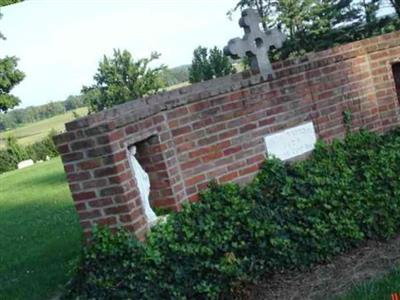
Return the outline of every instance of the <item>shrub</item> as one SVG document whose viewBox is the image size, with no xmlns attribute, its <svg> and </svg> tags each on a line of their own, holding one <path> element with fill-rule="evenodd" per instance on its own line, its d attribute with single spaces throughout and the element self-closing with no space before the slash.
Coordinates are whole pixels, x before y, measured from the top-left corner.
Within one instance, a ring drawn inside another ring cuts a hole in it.
<svg viewBox="0 0 400 300">
<path fill-rule="evenodd" d="M 53 141 L 53 136 L 57 134 L 58 133 L 54 130 L 53 130 L 42 140 L 34 143 L 30 145 L 26 146 L 26 150 L 30 158 L 35 161 L 44 160 L 48 157 L 53 158 L 51 157 L 55 157 L 59 155 L 56 147 Z"/>
<path fill-rule="evenodd" d="M 25 148 L 18 144 L 17 139 L 13 136 L 11 135 L 7 137 L 6 142 L 6 148 L 0 150 L 0 173 L 16 169 L 19 162 L 29 158 Z"/>
<path fill-rule="evenodd" d="M 254 280 L 262 274 L 290 268 L 302 268 L 331 259 L 335 255 L 350 249 L 366 238 L 389 238 L 397 232 L 400 225 L 400 150 L 400 131 L 394 131 L 384 136 L 363 132 L 348 135 L 344 141 L 334 141 L 331 146 L 319 141 L 310 159 L 292 164 L 286 164 L 276 159 L 267 160 L 252 183 L 241 190 L 236 184 L 219 185 L 212 183 L 207 191 L 202 193 L 200 202 L 184 206 L 182 212 L 170 216 L 165 224 L 158 225 L 151 231 L 145 244 L 140 244 L 128 233 L 120 231 L 114 236 L 108 231 L 95 231 L 94 239 L 84 250 L 78 272 L 70 286 L 65 298 L 127 299 L 217 299 L 230 294 L 238 284 Z"/>
<path fill-rule="evenodd" d="M 48 157 L 55 157 L 59 155 L 55 145 L 52 138 L 57 132 L 52 130 L 47 137 L 40 141 L 34 143 L 25 147 L 18 144 L 16 138 L 12 136 L 7 137 L 6 149 L 0 149 L 0 174 L 9 171 L 17 169 L 18 163 L 24 160 L 31 159 L 36 162 L 40 160 L 44 160 Z"/>
</svg>

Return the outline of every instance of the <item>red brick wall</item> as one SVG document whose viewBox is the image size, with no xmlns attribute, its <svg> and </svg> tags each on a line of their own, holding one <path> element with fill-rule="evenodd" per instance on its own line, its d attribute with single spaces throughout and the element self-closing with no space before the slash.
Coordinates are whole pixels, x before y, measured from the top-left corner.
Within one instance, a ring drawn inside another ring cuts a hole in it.
<svg viewBox="0 0 400 300">
<path fill-rule="evenodd" d="M 196 201 L 200 190 L 204 189 L 210 180 L 215 179 L 220 182 L 247 182 L 254 176 L 265 157 L 266 148 L 263 139 L 265 135 L 312 120 L 318 136 L 328 141 L 336 137 L 343 137 L 345 131 L 342 114 L 344 110 L 351 110 L 353 117 L 352 129 L 365 128 L 381 132 L 399 125 L 399 104 L 391 65 L 400 60 L 400 31 L 308 55 L 299 59 L 274 63 L 276 79 L 266 81 L 259 75 L 245 72 L 163 93 L 117 106 L 112 109 L 65 124 L 66 132 L 54 138 L 60 151 L 71 190 L 84 232 L 89 232 L 92 225 L 96 223 L 108 225 L 112 227 L 123 226 L 135 231 L 140 238 L 148 230 L 135 180 L 130 171 L 127 155 L 127 147 L 136 143 L 138 150 L 138 159 L 149 174 L 152 186 L 151 205 L 179 210 L 183 200 Z"/>
</svg>

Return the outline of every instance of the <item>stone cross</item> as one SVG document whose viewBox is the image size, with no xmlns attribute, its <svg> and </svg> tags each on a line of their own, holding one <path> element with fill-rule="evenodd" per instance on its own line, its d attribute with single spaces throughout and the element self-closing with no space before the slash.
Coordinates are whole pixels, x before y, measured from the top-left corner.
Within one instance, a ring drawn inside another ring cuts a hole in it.
<svg viewBox="0 0 400 300">
<path fill-rule="evenodd" d="M 239 21 L 239 26 L 244 29 L 245 33 L 242 39 L 238 38 L 231 39 L 228 44 L 224 49 L 224 54 L 236 59 L 237 58 L 242 58 L 246 56 L 250 57 L 250 64 L 253 71 L 259 72 L 264 78 L 268 78 L 268 74 L 274 76 L 273 69 L 268 56 L 268 52 L 273 45 L 276 49 L 281 48 L 283 43 L 286 39 L 285 35 L 275 28 L 270 30 L 264 31 L 260 29 L 261 18 L 255 10 L 251 9 L 242 10 L 242 16 Z"/>
</svg>

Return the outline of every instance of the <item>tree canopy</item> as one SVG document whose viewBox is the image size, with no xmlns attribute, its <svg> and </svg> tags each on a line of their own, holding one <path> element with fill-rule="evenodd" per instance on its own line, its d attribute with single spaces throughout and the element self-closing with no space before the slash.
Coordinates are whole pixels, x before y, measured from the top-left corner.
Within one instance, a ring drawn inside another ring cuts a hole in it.
<svg viewBox="0 0 400 300">
<path fill-rule="evenodd" d="M 400 22 L 398 18 L 393 18 L 389 16 L 377 18 L 377 13 L 382 4 L 386 3 L 390 5 L 397 11 L 400 17 L 400 0 L 369 0 L 239 0 L 233 10 L 242 10 L 246 8 L 251 8 L 256 9 L 262 18 L 264 27 L 266 29 L 277 26 L 289 37 L 281 50 L 275 51 L 272 55 L 272 59 L 284 59 L 288 57 L 300 55 L 310 51 L 317 51 L 329 48 L 340 44 L 349 42 L 392 31 L 400 28 Z"/>
<path fill-rule="evenodd" d="M 0 7 L 9 5 L 14 4 L 25 1 L 23 0 L 0 0 Z"/>
<path fill-rule="evenodd" d="M 189 80 L 191 83 L 203 81 L 235 73 L 235 69 L 227 56 L 224 55 L 222 51 L 216 47 L 209 50 L 206 48 L 200 46 L 194 50 L 193 55 L 192 63 L 189 69 Z"/>
<path fill-rule="evenodd" d="M 17 58 L 13 57 L 8 57 L 8 56 L 3 59 L 0 59 L 0 111 L 6 112 L 10 109 L 13 108 L 19 104 L 20 100 L 16 97 L 10 94 L 13 87 L 23 80 L 25 76 L 23 72 L 17 69 Z"/>
<path fill-rule="evenodd" d="M 149 58 L 143 58 L 135 61 L 130 53 L 126 50 L 114 50 L 113 57 L 104 56 L 99 65 L 97 72 L 94 76 L 95 84 L 89 87 L 83 87 L 82 92 L 92 112 L 100 111 L 125 102 L 139 98 L 146 95 L 153 94 L 160 90 L 165 85 L 160 75 L 166 67 L 162 66 L 155 68 L 150 68 L 149 64 L 160 57 L 160 54 L 153 52 Z"/>
<path fill-rule="evenodd" d="M 25 74 L 17 68 L 18 59 L 15 57 L 6 56 L 5 58 L 0 59 L 0 112 L 6 112 L 11 109 L 18 105 L 20 101 L 15 95 L 10 94 L 11 90 L 25 78 Z M 5 39 L 4 34 L 3 36 L 0 31 L 0 39 Z M 0 2 L 0 6 L 3 6 L 6 1 L 2 1 L 4 2 Z M 0 12 L 0 20 L 2 16 Z"/>
</svg>

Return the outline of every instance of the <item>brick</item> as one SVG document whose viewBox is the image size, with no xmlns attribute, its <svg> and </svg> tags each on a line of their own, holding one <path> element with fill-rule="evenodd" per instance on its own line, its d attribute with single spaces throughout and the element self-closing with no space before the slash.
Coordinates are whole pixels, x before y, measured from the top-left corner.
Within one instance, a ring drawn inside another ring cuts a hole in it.
<svg viewBox="0 0 400 300">
<path fill-rule="evenodd" d="M 224 156 L 223 152 L 210 152 L 212 153 L 208 153 L 202 157 L 201 158 L 201 159 L 203 163 L 207 163 L 214 160 L 218 159 Z"/>
<path fill-rule="evenodd" d="M 58 145 L 62 144 L 67 143 L 74 140 L 75 138 L 75 134 L 72 132 L 66 132 L 62 133 L 53 137 L 53 140 L 56 145 Z"/>
<path fill-rule="evenodd" d="M 115 150 L 116 146 L 107 145 L 105 146 L 100 147 L 92 149 L 91 149 L 86 152 L 88 157 L 92 158 L 102 156 L 106 156 L 104 155 L 110 154 Z"/>
<path fill-rule="evenodd" d="M 193 203 L 198 201 L 199 200 L 199 196 L 200 195 L 196 194 L 194 195 L 193 195 L 188 198 L 189 202 Z"/>
<path fill-rule="evenodd" d="M 71 131 L 82 128 L 87 127 L 92 123 L 92 120 L 88 117 L 84 118 L 81 118 L 77 120 L 66 123 L 65 126 L 67 131 Z"/>
<path fill-rule="evenodd" d="M 226 156 L 231 155 L 240 151 L 241 151 L 242 147 L 243 146 L 235 146 L 237 147 L 232 147 L 227 149 L 223 151 L 223 154 Z"/>
<path fill-rule="evenodd" d="M 157 115 L 153 117 L 153 124 L 157 124 L 161 123 L 165 121 L 165 119 L 164 115 Z"/>
<path fill-rule="evenodd" d="M 259 166 L 257 165 L 253 165 L 253 166 L 246 168 L 243 169 L 239 171 L 239 175 L 241 176 L 249 174 L 258 172 L 259 168 Z"/>
<path fill-rule="evenodd" d="M 61 145 L 57 146 L 57 149 L 60 154 L 62 154 L 69 153 L 70 151 L 69 145 L 67 144 L 63 144 L 65 145 Z"/>
<path fill-rule="evenodd" d="M 91 176 L 89 172 L 81 172 L 79 173 L 75 173 L 67 174 L 67 178 L 69 182 L 71 182 L 82 181 L 87 180 L 91 178 Z"/>
<path fill-rule="evenodd" d="M 91 211 L 86 211 L 78 212 L 78 214 L 80 218 L 80 220 L 85 220 L 97 218 L 101 216 L 101 214 L 100 210 L 93 210 Z"/>
<path fill-rule="evenodd" d="M 185 181 L 185 185 L 189 186 L 194 185 L 201 181 L 205 179 L 205 176 L 203 175 L 197 175 L 199 176 L 195 176 L 186 180 Z"/>
<path fill-rule="evenodd" d="M 77 192 L 81 190 L 81 187 L 79 183 L 70 183 L 69 186 L 71 192 Z"/>
<path fill-rule="evenodd" d="M 81 141 L 73 142 L 71 145 L 71 149 L 74 151 L 84 149 L 90 148 L 94 146 L 95 144 L 96 143 L 92 140 L 83 140 Z"/>
<path fill-rule="evenodd" d="M 176 137 L 177 136 L 185 134 L 190 132 L 191 131 L 191 127 L 189 126 L 185 126 L 183 127 L 182 127 L 172 130 L 172 135 Z"/>
<path fill-rule="evenodd" d="M 214 143 L 218 141 L 218 137 L 217 135 L 213 135 L 215 136 L 205 138 L 198 140 L 198 144 L 199 146 L 203 146 L 208 145 Z"/>
<path fill-rule="evenodd" d="M 96 208 L 109 206 L 113 204 L 113 202 L 111 198 L 99 198 L 101 199 L 92 200 L 88 202 L 88 205 L 93 208 Z"/>
<path fill-rule="evenodd" d="M 239 130 L 237 129 L 232 129 L 227 131 L 223 133 L 222 132 L 219 136 L 219 139 L 224 139 L 232 137 L 238 134 Z"/>
<path fill-rule="evenodd" d="M 184 170 L 188 169 L 193 168 L 201 164 L 201 160 L 200 159 L 197 159 L 193 160 L 186 162 L 182 164 L 181 165 L 182 170 Z"/>
<path fill-rule="evenodd" d="M 135 190 L 133 190 L 128 193 L 120 195 L 115 195 L 113 198 L 114 203 L 120 204 L 129 202 L 130 201 L 138 198 L 139 197 L 139 193 Z"/>
<path fill-rule="evenodd" d="M 87 181 L 83 183 L 82 184 L 84 189 L 91 189 L 96 188 L 103 187 L 107 185 L 107 180 L 105 179 L 97 179 L 95 180 Z"/>
<path fill-rule="evenodd" d="M 128 214 L 120 215 L 119 217 L 119 221 L 123 223 L 131 223 L 136 221 L 142 217 L 143 216 L 142 211 L 141 209 L 136 209 Z"/>
<path fill-rule="evenodd" d="M 111 122 L 110 123 L 102 124 L 92 128 L 88 129 L 84 131 L 86 135 L 87 136 L 91 136 L 100 134 L 108 132 L 114 129 L 115 127 L 115 123 Z"/>
<path fill-rule="evenodd" d="M 204 182 L 202 183 L 201 183 L 197 185 L 197 189 L 200 191 L 205 189 L 208 188 L 209 184 L 209 182 Z"/>
<path fill-rule="evenodd" d="M 116 163 L 121 161 L 127 158 L 127 151 L 125 150 L 123 150 L 121 151 L 108 156 L 102 158 L 103 160 L 104 165 L 107 165 Z"/>
<path fill-rule="evenodd" d="M 101 166 L 102 165 L 102 161 L 99 159 L 94 159 L 92 160 L 84 161 L 78 164 L 79 169 L 84 170 L 88 170 L 97 168 Z"/>
<path fill-rule="evenodd" d="M 81 160 L 83 157 L 83 153 L 81 152 L 76 152 L 72 153 L 66 154 L 61 155 L 62 160 L 64 163 L 76 161 Z"/>
<path fill-rule="evenodd" d="M 64 170 L 66 173 L 70 173 L 74 172 L 75 168 L 73 164 L 68 164 L 70 165 L 64 165 Z"/>
<path fill-rule="evenodd" d="M 208 101 L 204 101 L 204 102 L 195 103 L 195 104 L 189 106 L 188 108 L 191 113 L 195 112 L 202 111 L 207 108 L 211 106 L 210 105 Z"/>
<path fill-rule="evenodd" d="M 127 204 L 118 206 L 111 207 L 104 209 L 106 215 L 114 215 L 131 212 L 134 208 L 133 204 L 132 203 L 128 204 L 130 203 Z"/>
<path fill-rule="evenodd" d="M 99 178 L 112 175 L 115 175 L 125 170 L 125 168 L 124 164 L 119 164 L 119 165 L 97 169 L 94 172 L 94 177 Z"/>
<path fill-rule="evenodd" d="M 74 199 L 74 201 L 79 201 L 92 199 L 96 197 L 96 196 L 95 192 L 91 191 L 92 192 L 83 192 L 75 194 L 72 195 Z"/>
<path fill-rule="evenodd" d="M 106 225 L 109 226 L 117 224 L 117 218 L 112 216 L 110 217 L 102 218 L 94 221 L 95 223 L 99 225 L 106 226 Z"/>
<path fill-rule="evenodd" d="M 247 164 L 250 165 L 254 163 L 264 162 L 263 161 L 265 160 L 265 156 L 261 154 L 257 154 L 259 155 L 256 155 L 247 159 Z"/>
<path fill-rule="evenodd" d="M 222 183 L 229 182 L 238 177 L 238 172 L 236 171 L 229 173 L 219 178 L 219 182 Z"/>
<path fill-rule="evenodd" d="M 123 138 L 124 136 L 124 131 L 122 130 L 118 130 L 113 132 L 108 135 L 109 141 L 110 142 L 118 141 L 119 140 Z"/>
<path fill-rule="evenodd" d="M 129 171 L 119 175 L 112 177 L 109 178 L 110 185 L 111 184 L 116 184 L 124 182 L 132 177 L 131 171 L 129 169 Z"/>
<path fill-rule="evenodd" d="M 180 108 L 174 109 L 174 110 L 167 113 L 167 118 L 170 119 L 178 117 L 181 117 L 189 113 L 188 109 L 186 107 L 182 107 Z"/>
<path fill-rule="evenodd" d="M 86 210 L 86 203 L 84 202 L 80 202 L 78 203 L 74 203 L 74 205 L 76 209 L 78 212 Z"/>
<path fill-rule="evenodd" d="M 128 135 L 133 134 L 139 131 L 139 127 L 136 125 L 132 125 L 125 128 L 125 133 Z"/>
<path fill-rule="evenodd" d="M 275 120 L 275 117 L 270 117 L 259 121 L 259 126 L 264 126 L 273 124 Z"/>
<path fill-rule="evenodd" d="M 112 187 L 109 187 L 101 190 L 100 193 L 100 194 L 102 197 L 116 195 L 124 193 L 124 188 L 120 186 L 116 186 Z"/>
</svg>

